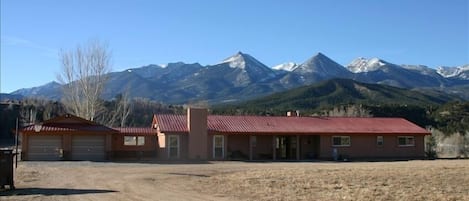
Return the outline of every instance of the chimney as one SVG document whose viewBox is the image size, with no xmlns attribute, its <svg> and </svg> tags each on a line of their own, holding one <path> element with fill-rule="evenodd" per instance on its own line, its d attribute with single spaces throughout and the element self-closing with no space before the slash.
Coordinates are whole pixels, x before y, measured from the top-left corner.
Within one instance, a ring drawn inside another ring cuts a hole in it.
<svg viewBox="0 0 469 201">
<path fill-rule="evenodd" d="M 300 111 L 298 110 L 294 111 L 293 113 L 293 111 L 289 111 L 286 113 L 287 117 L 291 117 L 294 116 L 299 117 L 300 115 Z"/>
<path fill-rule="evenodd" d="M 187 110 L 187 127 L 189 131 L 188 142 L 188 158 L 190 159 L 207 160 L 207 117 L 208 113 L 207 109 L 203 108 L 193 108 L 189 107 Z"/>
</svg>

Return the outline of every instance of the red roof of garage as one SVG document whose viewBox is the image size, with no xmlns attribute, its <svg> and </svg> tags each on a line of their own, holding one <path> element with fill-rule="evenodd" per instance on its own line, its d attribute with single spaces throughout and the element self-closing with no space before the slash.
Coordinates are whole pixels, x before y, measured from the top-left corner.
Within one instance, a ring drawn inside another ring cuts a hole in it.
<svg viewBox="0 0 469 201">
<path fill-rule="evenodd" d="M 20 131 L 25 132 L 81 132 L 88 132 L 86 133 L 95 132 L 118 132 L 113 129 L 88 120 L 83 119 L 73 115 L 67 114 L 62 116 L 61 116 L 45 121 L 40 124 L 32 125 L 25 127 Z"/>
<path fill-rule="evenodd" d="M 31 125 L 24 128 L 23 129 L 22 131 L 44 132 L 68 132 L 77 131 L 98 132 L 117 132 L 116 130 L 100 125 L 89 125 L 69 124 L 49 124 L 45 125 L 41 125 L 39 128 L 41 129 L 38 131 L 35 130 L 36 125 Z"/>
<path fill-rule="evenodd" d="M 239 133 L 276 134 L 274 133 L 283 134 L 341 134 L 412 134 L 429 134 L 428 131 L 402 118 L 361 118 L 339 117 L 277 117 L 255 116 L 226 116 L 212 115 L 207 117 L 207 126 L 209 131 L 223 133 Z M 157 123 L 161 132 L 188 132 L 187 125 L 187 118 L 183 115 L 155 115 Z"/>
</svg>

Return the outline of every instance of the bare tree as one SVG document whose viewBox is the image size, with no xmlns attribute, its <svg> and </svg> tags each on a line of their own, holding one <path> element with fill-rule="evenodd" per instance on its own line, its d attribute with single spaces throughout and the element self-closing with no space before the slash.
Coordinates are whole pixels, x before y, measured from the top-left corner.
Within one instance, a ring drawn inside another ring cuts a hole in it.
<svg viewBox="0 0 469 201">
<path fill-rule="evenodd" d="M 127 88 L 124 92 L 117 95 L 113 101 L 109 102 L 109 104 L 107 107 L 106 116 L 101 117 L 101 122 L 108 126 L 114 126 L 125 127 L 127 122 L 127 119 L 130 114 L 131 110 L 132 102 L 129 95 L 129 89 Z"/>
<path fill-rule="evenodd" d="M 326 116 L 345 117 L 371 117 L 370 111 L 365 108 L 361 105 L 348 105 L 344 106 L 336 106 L 332 109 L 328 111 L 325 111 L 326 115 Z"/>
<path fill-rule="evenodd" d="M 107 79 L 106 75 L 110 72 L 111 68 L 110 63 L 111 56 L 107 46 L 99 41 L 90 41 L 82 47 L 79 45 L 73 50 L 66 51 L 62 50 L 60 53 L 62 71 L 57 77 L 59 81 L 64 85 L 62 102 L 66 107 L 69 112 L 77 116 L 90 120 L 94 120 L 98 112 L 102 107 L 102 101 L 100 100 L 100 96 L 103 91 L 105 83 Z"/>
<path fill-rule="evenodd" d="M 131 102 L 129 90 L 130 91 L 128 88 L 122 93 L 121 99 L 119 105 L 121 115 L 120 120 L 120 127 L 124 127 L 127 121 L 127 117 L 128 117 L 131 111 Z"/>
</svg>

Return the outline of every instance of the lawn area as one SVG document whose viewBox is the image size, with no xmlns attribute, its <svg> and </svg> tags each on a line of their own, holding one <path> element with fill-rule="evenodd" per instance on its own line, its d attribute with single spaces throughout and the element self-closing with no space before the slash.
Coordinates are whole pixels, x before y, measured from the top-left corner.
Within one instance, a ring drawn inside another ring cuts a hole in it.
<svg viewBox="0 0 469 201">
<path fill-rule="evenodd" d="M 200 164 L 123 163 L 65 162 L 21 162 L 16 174 L 16 186 L 18 190 L 0 193 L 0 200 L 190 200 L 469 200 L 469 160 L 448 160 L 385 162 L 290 162 L 261 163 L 249 162 L 216 162 Z"/>
</svg>

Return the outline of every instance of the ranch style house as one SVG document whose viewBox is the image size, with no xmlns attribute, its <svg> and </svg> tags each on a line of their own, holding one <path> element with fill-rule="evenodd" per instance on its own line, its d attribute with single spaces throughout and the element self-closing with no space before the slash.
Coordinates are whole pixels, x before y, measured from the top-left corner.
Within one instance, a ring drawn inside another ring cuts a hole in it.
<svg viewBox="0 0 469 201">
<path fill-rule="evenodd" d="M 187 115 L 161 114 L 155 114 L 151 126 L 143 128 L 111 128 L 71 115 L 66 115 L 51 119 L 38 124 L 28 126 L 20 130 L 22 137 L 22 160 L 83 160 L 98 161 L 128 159 L 173 160 L 258 160 L 281 161 L 311 160 L 374 159 L 416 159 L 425 157 L 424 144 L 424 136 L 432 133 L 402 118 L 320 117 L 301 117 L 290 112 L 285 116 L 233 116 L 209 115 L 207 109 L 201 108 L 187 108 Z"/>
</svg>

